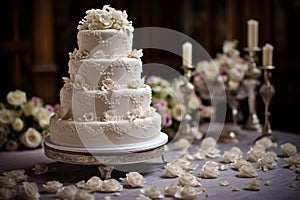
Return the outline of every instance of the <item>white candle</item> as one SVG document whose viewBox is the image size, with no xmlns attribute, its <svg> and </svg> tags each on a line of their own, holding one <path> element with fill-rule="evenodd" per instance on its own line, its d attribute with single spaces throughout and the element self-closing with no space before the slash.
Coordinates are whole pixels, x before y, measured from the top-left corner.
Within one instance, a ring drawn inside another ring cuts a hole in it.
<svg viewBox="0 0 300 200">
<path fill-rule="evenodd" d="M 182 65 L 188 67 L 192 65 L 192 44 L 189 42 L 187 42 L 183 44 L 182 49 L 182 56 L 183 60 L 182 61 Z"/>
<path fill-rule="evenodd" d="M 248 37 L 248 48 L 253 48 L 258 47 L 258 22 L 256 20 L 250 19 L 247 23 L 248 27 L 247 31 Z"/>
<path fill-rule="evenodd" d="M 268 65 L 272 66 L 273 64 L 273 46 L 269 44 L 266 44 L 263 48 L 263 66 L 270 66 Z"/>
</svg>

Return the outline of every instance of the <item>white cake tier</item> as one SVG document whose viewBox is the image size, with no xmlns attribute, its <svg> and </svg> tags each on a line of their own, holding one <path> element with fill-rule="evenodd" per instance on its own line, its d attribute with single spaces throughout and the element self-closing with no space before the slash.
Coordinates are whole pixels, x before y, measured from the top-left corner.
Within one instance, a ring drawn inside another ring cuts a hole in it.
<svg viewBox="0 0 300 200">
<path fill-rule="evenodd" d="M 118 90 L 106 91 L 95 90 L 87 91 L 72 89 L 72 87 L 63 87 L 61 91 L 61 117 L 64 119 L 74 119 L 75 121 L 79 121 L 96 120 L 101 121 L 114 119 L 119 120 L 142 117 L 147 116 L 151 113 L 153 108 L 150 107 L 151 101 L 151 89 L 148 85 L 144 85 L 144 87 L 135 89 L 122 89 Z"/>
<path fill-rule="evenodd" d="M 50 138 L 52 143 L 65 146 L 76 147 L 85 147 L 89 148 L 96 147 L 112 147 L 115 145 L 128 145 L 152 140 L 155 138 L 159 137 L 161 128 L 161 117 L 158 113 L 154 113 L 153 117 L 149 117 L 142 119 L 136 119 L 132 121 L 127 120 L 119 121 L 114 121 L 100 122 L 96 121 L 90 122 L 76 122 L 67 120 L 63 120 L 56 115 L 52 116 L 50 122 Z"/>
<path fill-rule="evenodd" d="M 121 31 L 123 30 L 106 29 L 108 30 L 83 30 L 79 31 L 77 35 L 77 39 L 79 51 L 83 52 L 84 51 L 88 52 L 90 59 L 91 57 L 98 58 L 107 58 L 126 57 L 132 49 L 132 41 L 133 37 L 131 32 Z"/>
<path fill-rule="evenodd" d="M 119 86 L 129 87 L 135 84 L 141 80 L 142 67 L 142 63 L 140 59 L 132 58 L 123 58 L 121 59 L 84 59 L 80 60 L 74 59 L 70 59 L 69 64 L 69 72 L 71 80 L 75 81 L 77 77 L 78 78 L 89 86 L 102 86 L 102 81 L 107 79 L 111 79 L 116 86 L 121 87 Z"/>
</svg>

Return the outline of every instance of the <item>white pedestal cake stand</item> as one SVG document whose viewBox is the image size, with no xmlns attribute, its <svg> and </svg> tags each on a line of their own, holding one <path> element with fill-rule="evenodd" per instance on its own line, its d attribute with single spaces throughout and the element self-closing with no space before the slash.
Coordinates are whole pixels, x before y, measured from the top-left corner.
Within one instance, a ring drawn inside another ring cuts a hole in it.
<svg viewBox="0 0 300 200">
<path fill-rule="evenodd" d="M 70 164 L 87 165 L 97 165 L 103 179 L 108 179 L 111 177 L 111 173 L 116 166 L 120 166 L 120 168 L 126 169 L 126 166 L 133 164 L 137 167 L 136 164 L 151 160 L 151 159 L 160 158 L 163 160 L 160 166 L 167 164 L 164 160 L 164 146 L 168 140 L 168 136 L 164 133 L 161 132 L 159 138 L 152 141 L 138 144 L 134 145 L 113 146 L 109 147 L 91 148 L 87 148 L 71 147 L 54 144 L 50 139 L 50 136 L 46 136 L 44 144 L 44 152 L 47 157 L 54 160 L 61 162 Z M 149 165 L 148 170 L 150 171 Z"/>
</svg>

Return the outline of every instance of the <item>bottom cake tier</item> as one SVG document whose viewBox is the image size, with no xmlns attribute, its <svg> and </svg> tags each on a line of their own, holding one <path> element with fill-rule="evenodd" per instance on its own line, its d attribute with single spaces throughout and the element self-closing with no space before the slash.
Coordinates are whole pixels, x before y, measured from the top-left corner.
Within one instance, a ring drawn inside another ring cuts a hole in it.
<svg viewBox="0 0 300 200">
<path fill-rule="evenodd" d="M 133 145 L 136 143 L 147 142 L 159 137 L 161 129 L 161 116 L 156 112 L 152 117 L 148 117 L 141 119 L 136 119 L 132 121 L 125 120 L 121 121 L 114 121 L 104 122 L 100 121 L 82 122 L 68 120 L 64 120 L 60 118 L 56 115 L 52 116 L 50 122 L 50 139 L 52 143 L 64 146 L 75 147 L 95 148 L 102 147 L 109 147 L 115 145 Z"/>
</svg>

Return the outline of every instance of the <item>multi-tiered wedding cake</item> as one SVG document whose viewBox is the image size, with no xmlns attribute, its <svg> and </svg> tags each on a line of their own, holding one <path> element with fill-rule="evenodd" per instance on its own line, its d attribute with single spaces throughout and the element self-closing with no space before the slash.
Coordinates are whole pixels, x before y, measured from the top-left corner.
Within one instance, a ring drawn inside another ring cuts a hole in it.
<svg viewBox="0 0 300 200">
<path fill-rule="evenodd" d="M 65 83 L 60 92 L 61 109 L 51 118 L 50 125 L 50 142 L 59 145 L 74 147 L 86 147 L 90 148 L 99 147 L 108 147 L 117 146 L 121 147 L 148 144 L 152 141 L 159 141 L 161 137 L 161 117 L 150 104 L 152 96 L 150 87 L 144 84 L 144 80 L 141 76 L 142 70 L 142 63 L 140 58 L 142 55 L 142 50 L 132 50 L 133 31 L 134 29 L 131 22 L 127 20 L 127 15 L 125 11 L 118 11 L 108 6 L 104 6 L 103 9 L 92 9 L 87 11 L 84 19 L 80 21 L 78 28 L 77 41 L 78 39 L 78 50 L 76 49 L 70 54 L 69 71 L 70 78 L 63 78 Z"/>
</svg>

